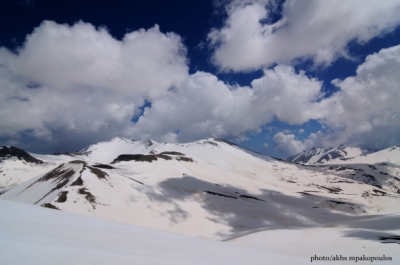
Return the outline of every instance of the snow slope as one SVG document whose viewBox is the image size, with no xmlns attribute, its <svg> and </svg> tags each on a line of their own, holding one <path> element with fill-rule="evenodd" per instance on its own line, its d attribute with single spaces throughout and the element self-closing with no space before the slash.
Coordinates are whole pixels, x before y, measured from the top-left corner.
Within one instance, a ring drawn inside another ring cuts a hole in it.
<svg viewBox="0 0 400 265">
<path fill-rule="evenodd" d="M 384 238 L 400 237 L 400 215 L 382 218 L 370 217 L 357 219 L 346 227 L 318 227 L 303 229 L 294 228 L 288 229 L 258 231 L 226 242 L 221 242 L 158 231 L 95 218 L 47 209 L 10 201 L 0 200 L 0 210 L 3 214 L 0 220 L 0 264 L 41 264 L 179 264 L 314 264 L 348 264 L 350 260 L 344 261 L 311 262 L 311 258 L 315 256 L 350 258 L 351 257 L 391 257 L 391 262 L 374 261 L 373 264 L 396 264 L 400 259 L 398 248 L 398 241 Z M 363 262 L 358 261 L 357 264 L 371 264 L 371 261 Z"/>
<path fill-rule="evenodd" d="M 24 204 L 2 200 L 0 200 L 0 211 L 3 215 L 0 219 L 0 264 L 14 265 L 25 264 L 94 264 L 98 265 L 103 264 L 197 264 L 264 264 L 268 261 L 274 264 L 308 264 L 308 260 L 298 261 L 294 258 L 265 251 L 242 245 L 238 245 L 185 236 L 147 229 L 69 213 L 56 211 Z"/>
</svg>

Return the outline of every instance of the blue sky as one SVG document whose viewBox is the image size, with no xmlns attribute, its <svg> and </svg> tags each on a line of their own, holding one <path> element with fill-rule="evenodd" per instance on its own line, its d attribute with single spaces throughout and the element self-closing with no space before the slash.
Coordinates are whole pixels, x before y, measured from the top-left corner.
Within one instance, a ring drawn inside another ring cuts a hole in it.
<svg viewBox="0 0 400 265">
<path fill-rule="evenodd" d="M 276 157 L 287 156 L 315 146 L 354 145 L 372 149 L 381 149 L 400 143 L 400 76 L 400 1 L 347 1 L 339 5 L 334 0 L 280 1 L 271 0 L 169 1 L 66 1 L 4 0 L 0 5 L 0 145 L 13 145 L 35 152 L 54 152 L 78 150 L 89 144 L 119 136 L 131 139 L 152 139 L 163 142 L 188 142 L 212 135 L 226 139 L 253 150 Z"/>
</svg>

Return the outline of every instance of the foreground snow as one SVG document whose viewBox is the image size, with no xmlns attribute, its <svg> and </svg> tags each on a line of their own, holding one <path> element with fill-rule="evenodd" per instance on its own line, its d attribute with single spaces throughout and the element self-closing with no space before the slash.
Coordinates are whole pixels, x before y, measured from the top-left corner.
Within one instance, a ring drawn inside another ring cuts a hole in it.
<svg viewBox="0 0 400 265">
<path fill-rule="evenodd" d="M 400 260 L 400 253 L 399 249 L 400 237 L 400 215 L 388 215 L 386 216 L 378 216 L 360 217 L 346 223 L 336 224 L 333 223 L 328 226 L 301 229 L 297 228 L 276 230 L 259 231 L 245 236 L 230 240 L 230 243 L 248 246 L 278 255 L 295 258 L 299 261 L 307 260 L 311 263 L 311 257 L 330 257 L 332 260 L 326 262 L 322 261 L 318 262 L 314 259 L 313 263 L 319 264 L 372 264 L 372 262 L 360 259 L 364 256 L 365 257 L 381 258 L 385 255 L 386 261 L 374 260 L 373 264 L 399 264 Z M 396 240 L 384 239 L 393 237 L 398 239 Z M 355 258 L 358 258 L 357 263 L 355 263 Z"/>
<path fill-rule="evenodd" d="M 100 264 L 254 264 L 266 264 L 266 260 L 272 264 L 309 264 L 308 260 L 298 261 L 294 258 L 278 255 L 255 248 L 242 245 L 213 241 L 204 239 L 167 233 L 79 215 L 37 207 L 20 203 L 0 200 L 0 211 L 3 215 L 0 219 L 0 264 Z"/>
<path fill-rule="evenodd" d="M 391 258 L 393 262 L 384 262 L 374 261 L 373 264 L 398 264 L 400 257 L 397 243 L 378 239 L 383 236 L 400 236 L 400 216 L 396 215 L 377 218 L 372 217 L 356 219 L 345 227 L 320 227 L 304 229 L 296 228 L 281 230 L 267 230 L 254 233 L 225 242 L 221 242 L 163 232 L 65 212 L 57 211 L 11 201 L 0 200 L 0 211 L 3 215 L 0 219 L 0 264 L 139 264 L 284 264 L 311 264 L 312 257 L 358 257 L 384 257 Z M 334 264 L 354 264 L 343 261 L 334 261 Z M 314 261 L 315 264 L 332 264 L 332 262 Z M 356 264 L 371 264 L 371 262 L 359 262 Z"/>
</svg>

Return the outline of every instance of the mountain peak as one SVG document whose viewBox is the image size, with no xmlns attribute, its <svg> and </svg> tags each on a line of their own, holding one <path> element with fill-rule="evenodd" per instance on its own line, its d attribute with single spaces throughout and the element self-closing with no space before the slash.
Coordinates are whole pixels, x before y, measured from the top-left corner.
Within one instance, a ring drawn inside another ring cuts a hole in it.
<svg viewBox="0 0 400 265">
<path fill-rule="evenodd" d="M 342 160 L 366 154 L 372 152 L 369 150 L 363 149 L 359 147 L 355 147 L 343 145 L 341 145 L 335 148 L 331 147 L 326 148 L 318 147 L 314 147 L 303 151 L 295 155 L 289 156 L 282 160 L 292 162 L 299 163 L 323 163 L 330 160 L 335 159 L 342 159 Z"/>
<path fill-rule="evenodd" d="M 154 141 L 150 139 L 145 139 L 147 140 L 143 140 L 142 143 L 144 145 L 147 147 L 149 147 L 153 145 L 154 145 L 155 142 Z"/>
<path fill-rule="evenodd" d="M 120 141 L 130 141 L 132 140 L 119 136 L 113 138 L 112 137 L 111 142 Z"/>
<path fill-rule="evenodd" d="M 25 151 L 21 149 L 11 146 L 3 146 L 1 147 L 0 148 L 0 159 L 6 159 L 12 157 L 16 157 L 20 160 L 23 160 L 27 162 L 41 164 L 44 162 L 40 160 L 35 158 Z"/>
</svg>

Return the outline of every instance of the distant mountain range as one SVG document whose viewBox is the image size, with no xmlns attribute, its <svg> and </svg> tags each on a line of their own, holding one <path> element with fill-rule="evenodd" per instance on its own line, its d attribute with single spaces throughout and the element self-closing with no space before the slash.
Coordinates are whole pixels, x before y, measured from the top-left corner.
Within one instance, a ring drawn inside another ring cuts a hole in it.
<svg viewBox="0 0 400 265">
<path fill-rule="evenodd" d="M 332 160 L 344 160 L 359 156 L 368 154 L 373 152 L 372 150 L 364 149 L 357 147 L 351 147 L 342 145 L 336 148 L 322 148 L 314 147 L 301 152 L 295 155 L 289 156 L 284 158 L 283 160 L 286 161 L 297 163 L 309 164 L 322 163 Z"/>
</svg>

